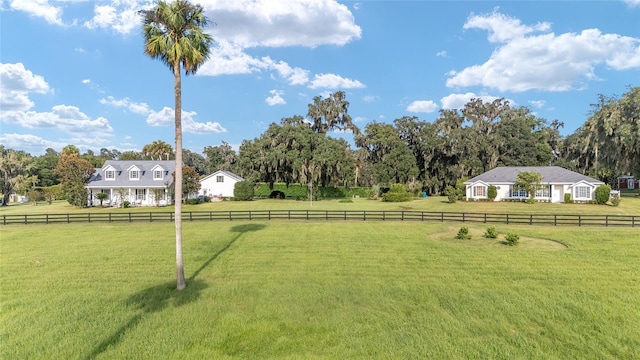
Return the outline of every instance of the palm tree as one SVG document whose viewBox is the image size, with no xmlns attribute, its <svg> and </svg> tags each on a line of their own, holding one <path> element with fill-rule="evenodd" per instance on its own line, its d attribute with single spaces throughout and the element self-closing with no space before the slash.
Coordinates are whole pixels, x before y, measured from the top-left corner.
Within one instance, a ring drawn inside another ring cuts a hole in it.
<svg viewBox="0 0 640 360">
<path fill-rule="evenodd" d="M 169 3 L 160 0 L 155 7 L 150 10 L 144 10 L 140 12 L 143 18 L 143 32 L 145 40 L 145 54 L 154 59 L 159 59 L 172 70 L 174 77 L 175 115 L 176 169 L 182 169 L 182 137 L 181 114 L 181 71 L 183 67 L 186 75 L 195 74 L 198 68 L 208 59 L 213 38 L 203 31 L 209 21 L 203 13 L 203 8 L 199 5 L 194 5 L 185 0 L 177 0 Z M 182 258 L 182 224 L 181 217 L 182 171 L 176 171 L 175 188 L 175 218 L 176 240 L 177 289 L 181 290 L 185 288 L 184 268 Z"/>
</svg>

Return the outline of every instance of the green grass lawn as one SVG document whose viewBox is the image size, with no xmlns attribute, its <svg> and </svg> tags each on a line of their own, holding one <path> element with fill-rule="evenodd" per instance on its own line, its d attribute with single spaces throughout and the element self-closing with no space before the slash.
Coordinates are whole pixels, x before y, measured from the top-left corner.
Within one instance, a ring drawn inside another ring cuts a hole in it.
<svg viewBox="0 0 640 360">
<path fill-rule="evenodd" d="M 632 359 L 640 352 L 640 232 L 636 229 L 553 227 L 496 225 L 500 235 L 496 241 L 481 237 L 485 227 L 469 224 L 472 240 L 453 239 L 462 224 L 398 222 L 208 222 L 184 224 L 184 249 L 187 289 L 175 292 L 175 249 L 172 223 L 21 225 L 4 226 L 0 230 L 0 276 L 1 296 L 0 359 L 228 359 L 237 358 L 260 359 L 413 359 L 487 358 L 498 359 Z M 522 243 L 512 248 L 502 243 L 507 232 L 518 232 Z"/>
<path fill-rule="evenodd" d="M 489 202 L 459 201 L 454 204 L 449 204 L 446 197 L 437 196 L 414 200 L 409 202 L 395 203 L 369 200 L 365 199 L 349 199 L 353 202 L 342 202 L 338 200 L 305 201 L 265 199 L 245 202 L 241 201 L 227 201 L 201 204 L 197 205 L 183 205 L 183 212 L 193 211 L 238 210 L 297 210 L 301 209 L 332 210 L 405 210 L 445 212 L 515 213 L 536 214 L 594 214 L 627 215 L 640 215 L 640 197 L 624 197 L 618 207 L 606 205 L 552 203 L 540 203 L 530 204 L 514 202 Z M 142 207 L 121 209 L 117 208 L 104 208 L 96 207 L 83 209 L 72 206 L 65 201 L 57 201 L 50 205 L 41 202 L 36 206 L 28 204 L 15 204 L 5 207 L 0 207 L 0 214 L 16 214 L 75 213 L 98 212 L 102 213 L 113 212 L 173 212 L 173 206 L 165 207 Z"/>
</svg>

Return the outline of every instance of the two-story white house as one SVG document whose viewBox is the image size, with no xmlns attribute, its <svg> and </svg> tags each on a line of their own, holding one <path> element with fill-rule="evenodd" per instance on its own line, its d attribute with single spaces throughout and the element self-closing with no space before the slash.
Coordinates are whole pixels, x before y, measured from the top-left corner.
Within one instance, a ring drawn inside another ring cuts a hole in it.
<svg viewBox="0 0 640 360">
<path fill-rule="evenodd" d="M 119 161 L 109 160 L 104 163 L 103 167 L 96 171 L 86 186 L 89 192 L 88 206 L 96 206 L 100 204 L 98 197 L 99 192 L 109 194 L 103 202 L 103 206 L 120 206 L 124 201 L 128 201 L 132 206 L 155 206 L 171 204 L 172 200 L 169 195 L 169 187 L 173 181 L 173 174 L 175 170 L 175 161 L 171 160 L 167 161 L 145 160 Z"/>
</svg>

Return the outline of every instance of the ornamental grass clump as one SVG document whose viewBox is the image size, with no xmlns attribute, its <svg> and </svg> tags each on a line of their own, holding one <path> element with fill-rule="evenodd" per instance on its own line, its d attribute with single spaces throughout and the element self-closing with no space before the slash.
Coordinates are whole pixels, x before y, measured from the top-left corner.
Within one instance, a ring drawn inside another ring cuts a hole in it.
<svg viewBox="0 0 640 360">
<path fill-rule="evenodd" d="M 471 239 L 471 234 L 470 236 L 468 227 L 464 226 L 466 227 L 461 227 L 458 232 L 456 238 L 459 239 L 463 240 L 466 239 Z"/>
<path fill-rule="evenodd" d="M 519 237 L 517 234 L 513 233 L 508 233 L 506 236 L 505 241 L 506 239 L 506 244 L 510 246 L 514 246 L 518 244 L 519 242 Z"/>
<path fill-rule="evenodd" d="M 497 238 L 498 234 L 496 229 L 495 226 L 490 226 L 488 227 L 487 227 L 484 237 L 487 238 L 493 239 Z"/>
</svg>

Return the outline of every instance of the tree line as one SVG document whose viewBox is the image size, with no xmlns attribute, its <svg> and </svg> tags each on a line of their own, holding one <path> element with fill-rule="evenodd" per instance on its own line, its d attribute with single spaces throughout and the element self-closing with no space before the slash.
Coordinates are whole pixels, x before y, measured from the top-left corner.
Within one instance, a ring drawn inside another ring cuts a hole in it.
<svg viewBox="0 0 640 360">
<path fill-rule="evenodd" d="M 448 185 L 454 186 L 459 179 L 474 177 L 497 166 L 530 166 L 557 165 L 598 179 L 613 186 L 619 175 L 640 175 L 640 87 L 631 87 L 620 97 L 599 95 L 583 125 L 566 137 L 559 134 L 564 125 L 560 120 L 548 121 L 538 117 L 525 106 L 514 107 L 502 98 L 488 102 L 474 98 L 461 109 L 441 110 L 438 118 L 429 123 L 414 116 L 403 116 L 390 123 L 372 122 L 359 130 L 349 115 L 349 105 L 344 92 L 339 91 L 324 98 L 317 96 L 308 106 L 306 117 L 295 115 L 273 123 L 259 137 L 243 141 L 237 153 L 226 141 L 216 146 L 205 146 L 201 154 L 187 149 L 182 150 L 183 164 L 202 176 L 220 170 L 231 171 L 253 182 L 312 184 L 316 186 L 390 187 L 394 183 L 404 184 L 410 190 L 440 195 Z M 63 183 L 68 184 L 70 176 L 80 181 L 61 190 L 69 193 L 69 187 L 82 186 L 87 180 L 86 169 L 100 168 L 106 160 L 174 160 L 175 152 L 171 145 L 160 139 L 144 146 L 141 151 L 122 151 L 104 148 L 97 152 L 91 150 L 81 153 L 75 145 L 69 145 L 59 153 L 49 147 L 42 156 L 33 156 L 23 151 L 7 149 L 0 144 L 0 184 L 5 204 L 11 193 L 27 194 L 34 189 L 45 189 Z M 328 136 L 333 130 L 353 135 L 354 150 L 346 139 Z"/>
</svg>

